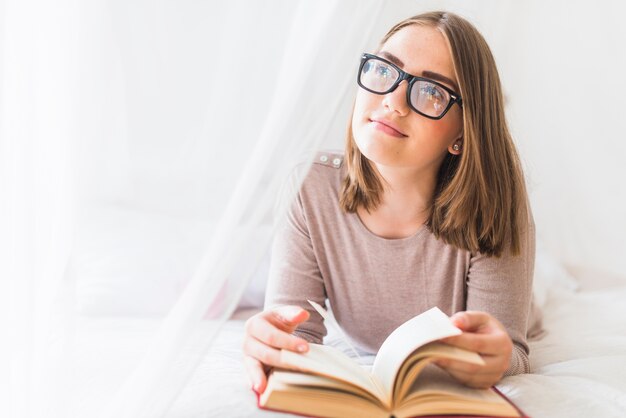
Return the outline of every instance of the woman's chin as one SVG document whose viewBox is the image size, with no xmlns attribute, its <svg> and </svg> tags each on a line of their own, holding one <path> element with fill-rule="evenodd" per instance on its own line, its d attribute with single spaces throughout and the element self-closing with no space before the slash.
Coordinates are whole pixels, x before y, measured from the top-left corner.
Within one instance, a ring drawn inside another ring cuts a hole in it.
<svg viewBox="0 0 626 418">
<path fill-rule="evenodd" d="M 368 147 L 363 148 L 359 145 L 359 149 L 362 155 L 363 155 L 369 160 L 379 165 L 389 166 L 393 166 L 397 164 L 397 160 L 398 154 L 388 149 L 382 149 L 378 146 Z"/>
<path fill-rule="evenodd" d="M 400 149 L 387 141 L 378 137 L 370 136 L 361 141 L 355 141 L 359 150 L 365 157 L 374 162 L 387 165 L 391 163 L 398 158 L 398 156 L 403 154 Z"/>
</svg>

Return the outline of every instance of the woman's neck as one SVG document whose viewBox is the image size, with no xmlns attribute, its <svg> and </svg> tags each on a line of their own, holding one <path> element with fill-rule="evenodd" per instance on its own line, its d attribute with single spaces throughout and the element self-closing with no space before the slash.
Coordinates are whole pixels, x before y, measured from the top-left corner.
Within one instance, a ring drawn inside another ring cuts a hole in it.
<svg viewBox="0 0 626 418">
<path fill-rule="evenodd" d="M 375 209 L 368 212 L 361 207 L 357 208 L 357 213 L 361 220 L 369 230 L 379 236 L 391 239 L 408 237 L 412 235 L 426 223 L 430 214 L 436 179 L 434 175 L 429 175 L 425 172 L 417 172 L 413 169 L 405 169 L 393 167 L 383 167 L 377 166 L 379 173 L 386 181 L 380 203 Z"/>
<path fill-rule="evenodd" d="M 429 214 L 436 184 L 436 175 L 425 170 L 419 171 L 409 168 L 404 168 L 377 166 L 379 173 L 387 181 L 384 185 L 384 190 L 379 208 L 390 216 L 394 216 L 403 221 L 408 222 L 412 220 L 425 220 Z"/>
</svg>

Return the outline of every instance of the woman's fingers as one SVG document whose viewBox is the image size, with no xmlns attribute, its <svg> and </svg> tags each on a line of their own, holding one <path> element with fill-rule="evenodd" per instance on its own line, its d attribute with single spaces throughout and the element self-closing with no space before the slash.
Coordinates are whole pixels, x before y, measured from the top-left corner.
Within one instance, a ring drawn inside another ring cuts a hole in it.
<svg viewBox="0 0 626 418">
<path fill-rule="evenodd" d="M 308 341 L 290 334 L 301 323 L 309 319 L 309 312 L 297 306 L 283 306 L 272 310 L 262 312 L 246 320 L 243 347 L 244 361 L 249 378 L 255 391 L 262 393 L 265 389 L 267 382 L 266 374 L 270 366 L 280 366 L 280 348 L 305 353 L 308 349 Z"/>
<path fill-rule="evenodd" d="M 511 339 L 503 325 L 496 319 L 486 312 L 474 311 L 456 312 L 450 319 L 464 332 L 461 335 L 449 337 L 439 340 L 442 342 L 482 354 L 495 355 L 510 355 L 512 348 L 512 343 Z"/>
<path fill-rule="evenodd" d="M 493 355 L 502 354 L 512 349 L 512 343 L 509 336 L 505 331 L 499 330 L 493 330 L 491 334 L 465 332 L 461 335 L 450 337 L 440 340 L 441 342 L 483 354 L 488 354 Z"/>
<path fill-rule="evenodd" d="M 272 347 L 288 349 L 292 351 L 303 352 L 307 351 L 308 347 L 307 341 L 303 339 L 287 333 L 275 327 L 270 323 L 261 320 L 256 323 L 254 331 L 252 335 L 262 342 Z"/>
<path fill-rule="evenodd" d="M 435 361 L 436 364 L 450 372 L 455 372 L 459 374 L 478 375 L 484 374 L 495 375 L 499 374 L 502 375 L 506 369 L 505 365 L 508 364 L 501 356 L 495 356 L 481 355 L 486 365 L 478 365 L 461 361 L 450 359 L 439 359 Z"/>
<path fill-rule="evenodd" d="M 449 359 L 439 359 L 434 362 L 459 381 L 468 386 L 475 387 L 490 387 L 501 379 L 510 363 L 513 347 L 512 341 L 503 325 L 496 319 L 488 313 L 476 311 L 468 311 L 464 312 L 458 312 L 450 319 L 464 332 L 460 335 L 441 339 L 441 342 L 479 353 L 484 361 L 485 365 L 477 365 Z"/>
<path fill-rule="evenodd" d="M 453 370 L 445 370 L 458 381 L 469 387 L 484 389 L 492 386 L 499 381 L 500 377 L 497 373 L 474 374 L 470 373 L 466 373 Z"/>
<path fill-rule="evenodd" d="M 272 324 L 281 329 L 289 333 L 293 332 L 297 327 L 300 324 L 308 319 L 310 315 L 306 310 L 298 306 L 292 305 L 288 305 L 286 306 L 282 306 L 266 312 L 265 318 Z"/>
<path fill-rule="evenodd" d="M 249 379 L 253 390 L 259 393 L 263 393 L 267 382 L 266 371 L 266 367 L 258 360 L 248 355 L 244 355 L 244 363 L 247 373 Z"/>
<path fill-rule="evenodd" d="M 492 324 L 492 317 L 488 313 L 480 311 L 461 311 L 456 313 L 450 317 L 451 321 L 455 323 L 457 327 L 464 331 L 470 331 L 474 332 L 478 331 L 482 328 Z"/>
<path fill-rule="evenodd" d="M 505 370 L 502 369 L 500 360 L 496 358 L 498 356 L 482 356 L 486 364 L 482 366 L 454 360 L 448 359 L 439 359 L 434 362 L 458 381 L 468 386 L 478 388 L 488 388 L 500 380 Z"/>
<path fill-rule="evenodd" d="M 253 337 L 245 338 L 244 345 L 244 354 L 248 355 L 258 360 L 265 365 L 270 366 L 280 366 L 280 350 L 276 349 L 265 344 Z"/>
</svg>

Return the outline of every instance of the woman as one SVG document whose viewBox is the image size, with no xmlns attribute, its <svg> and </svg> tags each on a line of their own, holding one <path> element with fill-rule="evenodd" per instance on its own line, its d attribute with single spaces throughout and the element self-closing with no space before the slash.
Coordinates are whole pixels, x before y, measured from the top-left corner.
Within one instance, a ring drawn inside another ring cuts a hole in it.
<svg viewBox="0 0 626 418">
<path fill-rule="evenodd" d="M 441 341 L 478 352 L 486 362 L 482 367 L 455 361 L 437 361 L 438 366 L 469 387 L 485 388 L 497 383 L 503 376 L 529 372 L 527 339 L 540 330 L 539 316 L 532 303 L 535 234 L 520 163 L 505 121 L 502 93 L 496 66 L 486 42 L 473 26 L 457 15 L 436 11 L 407 19 L 394 26 L 383 38 L 375 54 L 363 54 L 359 67 L 358 90 L 346 144 L 345 156 L 322 153 L 305 178 L 285 224 L 275 239 L 264 311 L 247 320 L 243 348 L 246 367 L 255 391 L 264 392 L 267 368 L 277 364 L 279 348 L 306 352 L 309 342 L 321 343 L 326 332 L 321 318 L 305 300 L 310 299 L 323 305 L 327 297 L 339 324 L 361 350 L 375 353 L 389 333 L 402 323 L 435 305 L 448 314 L 464 334 Z"/>
</svg>

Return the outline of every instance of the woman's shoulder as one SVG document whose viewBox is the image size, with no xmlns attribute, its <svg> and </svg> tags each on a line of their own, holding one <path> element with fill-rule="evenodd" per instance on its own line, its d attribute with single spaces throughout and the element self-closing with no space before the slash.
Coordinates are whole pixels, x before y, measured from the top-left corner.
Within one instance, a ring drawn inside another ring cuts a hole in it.
<svg viewBox="0 0 626 418">
<path fill-rule="evenodd" d="M 322 150 L 317 152 L 315 157 L 313 161 L 313 166 L 319 166 L 329 168 L 336 170 L 340 170 L 343 164 L 344 156 L 343 151 L 337 150 Z"/>
<path fill-rule="evenodd" d="M 306 158 L 298 162 L 292 171 L 290 184 L 297 187 L 297 200 L 303 212 L 309 215 L 318 214 L 315 216 L 336 216 L 328 214 L 337 212 L 339 208 L 339 195 L 343 176 L 345 172 L 343 153 L 335 150 L 320 150 L 313 155 L 309 154 Z"/>
<path fill-rule="evenodd" d="M 307 167 L 308 171 L 304 179 L 302 186 L 302 192 L 316 194 L 321 193 L 327 196 L 329 192 L 339 192 L 343 176 L 345 175 L 344 159 L 344 155 L 342 151 L 334 150 L 319 150 L 316 154 L 311 164 Z"/>
</svg>

